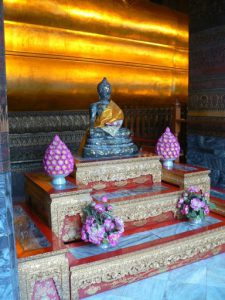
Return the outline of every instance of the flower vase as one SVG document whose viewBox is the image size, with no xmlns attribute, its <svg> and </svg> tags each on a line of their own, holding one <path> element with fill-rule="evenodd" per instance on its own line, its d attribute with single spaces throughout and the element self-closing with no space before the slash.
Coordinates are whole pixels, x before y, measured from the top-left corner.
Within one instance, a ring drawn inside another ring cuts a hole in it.
<svg viewBox="0 0 225 300">
<path fill-rule="evenodd" d="M 162 162 L 164 168 L 169 170 L 173 169 L 173 163 L 175 159 L 176 158 L 171 158 L 169 159 L 163 159 Z"/>
<path fill-rule="evenodd" d="M 108 244 L 106 243 L 101 243 L 99 246 L 100 248 L 105 250 L 109 248 L 110 246 L 109 242 Z"/>
<path fill-rule="evenodd" d="M 198 216 L 194 218 L 189 218 L 189 221 L 191 225 L 197 225 L 202 223 L 203 222 L 203 218 L 202 218 Z"/>
<path fill-rule="evenodd" d="M 65 175 L 61 174 L 63 175 L 56 175 L 52 176 L 53 178 L 52 183 L 54 186 L 65 185 L 66 183 Z"/>
</svg>

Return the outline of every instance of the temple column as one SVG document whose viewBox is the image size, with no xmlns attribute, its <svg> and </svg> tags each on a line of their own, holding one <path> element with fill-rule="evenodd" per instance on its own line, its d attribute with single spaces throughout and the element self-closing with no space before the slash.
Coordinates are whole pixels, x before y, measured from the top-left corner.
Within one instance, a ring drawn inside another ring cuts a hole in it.
<svg viewBox="0 0 225 300">
<path fill-rule="evenodd" d="M 211 171 L 211 182 L 213 186 L 225 187 L 225 124 L 224 120 L 225 114 L 225 50 L 225 2 L 217 0 L 201 0 L 197 1 L 189 0 L 190 10 L 190 69 L 188 115 L 188 138 L 187 161 L 188 163 L 209 168 Z"/>
<path fill-rule="evenodd" d="M 7 104 L 6 79 L 5 68 L 4 38 L 3 11 L 3 1 L 0 0 L 0 299 L 5 300 L 18 299 L 17 269 L 16 255 L 14 239 L 13 215 L 12 208 L 11 185 L 10 161 L 8 139 L 8 127 Z"/>
</svg>

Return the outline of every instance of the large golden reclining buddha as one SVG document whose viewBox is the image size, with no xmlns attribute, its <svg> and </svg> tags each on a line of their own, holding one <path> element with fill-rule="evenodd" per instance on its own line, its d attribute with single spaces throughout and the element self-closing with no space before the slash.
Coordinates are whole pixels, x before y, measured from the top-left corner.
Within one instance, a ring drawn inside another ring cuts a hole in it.
<svg viewBox="0 0 225 300">
<path fill-rule="evenodd" d="M 32 0 L 4 0 L 7 73 L 9 111 L 35 110 L 57 110 L 86 109 L 95 98 L 96 92 L 96 84 L 106 75 L 113 87 L 113 94 L 119 105 L 128 105 L 145 106 L 171 103 L 177 96 L 182 101 L 186 101 L 187 93 L 188 63 L 188 21 L 185 15 L 145 0 L 107 0 L 107 5 L 104 1 L 96 0 L 50 0 L 46 1 Z"/>
</svg>

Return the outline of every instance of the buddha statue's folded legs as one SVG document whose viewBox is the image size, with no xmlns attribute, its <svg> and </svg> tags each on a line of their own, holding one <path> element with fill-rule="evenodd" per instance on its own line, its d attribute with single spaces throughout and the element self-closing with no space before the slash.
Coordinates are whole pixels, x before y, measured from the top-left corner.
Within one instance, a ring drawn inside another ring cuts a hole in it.
<svg viewBox="0 0 225 300">
<path fill-rule="evenodd" d="M 94 130 L 90 129 L 90 134 L 88 138 L 85 146 L 83 150 L 83 156 L 93 158 L 113 157 L 117 156 L 121 157 L 126 156 L 130 156 L 134 155 L 138 153 L 138 148 L 133 142 L 130 136 L 130 131 L 125 128 L 120 128 L 115 136 L 113 137 L 100 128 L 95 128 Z"/>
</svg>

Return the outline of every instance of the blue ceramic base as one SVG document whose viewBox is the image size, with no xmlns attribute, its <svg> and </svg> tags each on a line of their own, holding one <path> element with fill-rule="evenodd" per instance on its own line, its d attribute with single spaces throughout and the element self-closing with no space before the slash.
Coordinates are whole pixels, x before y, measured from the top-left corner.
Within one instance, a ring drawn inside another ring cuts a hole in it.
<svg viewBox="0 0 225 300">
<path fill-rule="evenodd" d="M 174 165 L 173 161 L 176 159 L 174 158 L 170 159 L 163 159 L 162 162 L 163 166 L 165 169 L 169 169 L 169 170 L 173 169 L 173 163 Z"/>
<path fill-rule="evenodd" d="M 57 176 L 53 176 L 52 184 L 55 186 L 63 185 L 67 184 L 66 183 L 65 175 L 55 175 Z"/>
<path fill-rule="evenodd" d="M 202 223 L 204 219 L 199 217 L 195 218 L 190 218 L 189 220 L 190 224 L 194 226 L 194 225 L 201 224 Z"/>
</svg>

